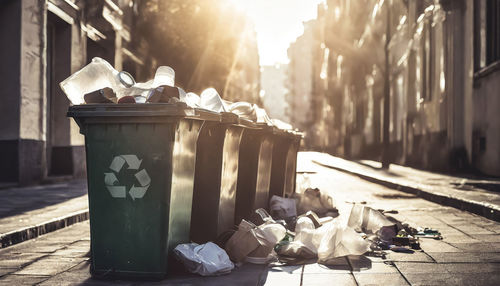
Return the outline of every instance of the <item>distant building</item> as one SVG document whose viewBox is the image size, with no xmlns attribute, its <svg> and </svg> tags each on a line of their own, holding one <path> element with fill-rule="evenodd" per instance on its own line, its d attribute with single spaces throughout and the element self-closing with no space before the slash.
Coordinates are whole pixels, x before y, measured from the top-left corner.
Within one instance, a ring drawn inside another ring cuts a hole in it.
<svg viewBox="0 0 500 286">
<path fill-rule="evenodd" d="M 317 44 L 314 35 L 315 21 L 312 20 L 304 23 L 304 33 L 293 42 L 288 49 L 288 56 L 290 60 L 288 67 L 287 85 L 288 93 L 286 97 L 289 107 L 287 111 L 287 115 L 290 120 L 290 124 L 308 134 L 311 123 L 311 102 L 313 90 L 313 51 Z"/>
<path fill-rule="evenodd" d="M 260 88 L 260 71 L 258 50 L 256 33 L 251 23 L 247 22 L 245 26 L 246 27 L 242 33 L 238 33 L 239 38 L 235 38 L 232 40 L 239 44 L 234 57 L 230 59 L 231 62 L 226 82 L 225 81 L 224 89 L 220 91 L 225 100 L 236 102 L 237 101 L 244 101 L 262 105 L 259 95 Z"/>
<path fill-rule="evenodd" d="M 142 45 L 141 50 L 135 49 L 134 20 L 137 16 L 134 11 L 135 4 L 132 0 L 104 1 L 51 0 L 47 1 L 31 0 L 5 0 L 0 5 L 0 35 L 3 41 L 0 51 L 0 61 L 3 67 L 0 71 L 2 82 L 0 86 L 0 184 L 30 184 L 85 176 L 85 159 L 84 140 L 77 125 L 65 115 L 70 102 L 58 87 L 60 82 L 97 56 L 104 58 L 111 63 L 119 70 L 126 70 L 139 79 L 148 78 L 152 73 L 155 59 L 147 56 L 147 46 Z"/>
<path fill-rule="evenodd" d="M 263 105 L 270 117 L 274 119 L 278 119 L 285 122 L 289 122 L 289 119 L 286 113 L 288 108 L 288 103 L 286 100 L 285 96 L 287 92 L 287 88 L 285 87 L 287 71 L 287 64 L 277 64 L 275 65 L 267 65 L 261 67 L 261 87 L 264 92 L 262 100 L 263 101 Z"/>
<path fill-rule="evenodd" d="M 328 124 L 329 130 L 321 136 L 328 136 L 330 140 L 319 140 L 323 147 L 336 154 L 352 158 L 371 158 L 380 160 L 382 149 L 384 86 L 385 76 L 389 75 L 390 95 L 389 136 L 392 162 L 434 170 L 448 171 L 472 168 L 487 174 L 500 176 L 500 98 L 498 92 L 500 88 L 500 2 L 496 0 L 467 1 L 463 0 L 412 0 L 370 1 L 328 0 L 325 12 L 318 20 L 323 19 L 322 28 L 324 40 L 315 44 L 319 47 L 323 45 L 328 50 L 327 87 L 323 96 L 326 102 L 331 102 L 333 119 Z M 388 20 L 390 29 L 389 60 L 389 73 L 385 68 L 385 35 Z M 312 86 L 320 86 L 321 78 L 314 74 Z M 319 66 L 324 59 L 315 57 L 315 66 Z M 318 125 L 322 120 L 312 119 L 311 125 Z"/>
</svg>

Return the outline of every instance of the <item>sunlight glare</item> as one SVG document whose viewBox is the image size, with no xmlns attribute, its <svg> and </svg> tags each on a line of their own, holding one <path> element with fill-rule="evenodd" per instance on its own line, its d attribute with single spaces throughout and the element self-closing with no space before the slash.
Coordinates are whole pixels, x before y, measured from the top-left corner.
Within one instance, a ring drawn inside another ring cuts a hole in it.
<svg viewBox="0 0 500 286">
<path fill-rule="evenodd" d="M 306 1 L 302 0 L 228 0 L 236 9 L 247 14 L 254 23 L 257 37 L 260 61 L 260 65 L 272 65 L 276 63 L 288 63 L 287 50 L 290 44 L 299 36 L 303 33 L 303 22 L 317 17 L 317 5 L 325 0 L 310 0 Z"/>
</svg>

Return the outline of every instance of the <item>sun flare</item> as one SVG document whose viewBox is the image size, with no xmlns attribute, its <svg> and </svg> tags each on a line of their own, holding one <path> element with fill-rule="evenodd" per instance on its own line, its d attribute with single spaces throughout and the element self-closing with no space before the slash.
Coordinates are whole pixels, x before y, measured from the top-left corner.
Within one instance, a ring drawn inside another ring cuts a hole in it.
<svg viewBox="0 0 500 286">
<path fill-rule="evenodd" d="M 303 31 L 303 22 L 316 17 L 318 4 L 325 1 L 321 0 L 312 0 L 308 1 L 300 0 L 228 0 L 237 10 L 247 14 L 249 18 L 253 21 L 257 34 L 257 38 L 259 50 L 260 62 L 261 65 L 272 65 L 276 63 L 288 63 L 287 50 L 289 44 L 295 40 Z"/>
</svg>

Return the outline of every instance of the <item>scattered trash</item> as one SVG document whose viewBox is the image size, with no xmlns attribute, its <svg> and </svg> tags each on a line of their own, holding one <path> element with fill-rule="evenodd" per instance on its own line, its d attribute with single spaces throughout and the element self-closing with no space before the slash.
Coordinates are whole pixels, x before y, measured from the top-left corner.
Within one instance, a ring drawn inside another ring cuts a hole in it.
<svg viewBox="0 0 500 286">
<path fill-rule="evenodd" d="M 273 218 L 271 216 L 265 209 L 261 208 L 258 209 L 250 216 L 249 221 L 253 223 L 255 225 L 261 225 L 267 222 L 274 222 Z"/>
<path fill-rule="evenodd" d="M 441 234 L 438 230 L 427 228 L 417 228 L 416 232 L 415 232 L 412 234 L 416 237 L 423 238 L 430 238 L 438 240 L 442 240 L 443 238 Z"/>
<path fill-rule="evenodd" d="M 299 258 L 309 258 L 311 253 L 317 255 L 319 262 L 327 262 L 331 259 L 342 256 L 349 255 L 361 255 L 370 250 L 370 242 L 364 240 L 359 233 L 357 233 L 351 228 L 347 226 L 341 226 L 338 221 L 329 221 L 316 229 L 309 217 L 300 217 L 297 223 L 296 235 L 292 243 L 286 244 L 280 249 L 279 253 L 285 253 L 289 256 L 298 255 L 306 255 Z"/>
<path fill-rule="evenodd" d="M 362 232 L 368 234 L 376 234 L 381 241 L 386 243 L 390 243 L 393 237 L 396 236 L 396 225 L 380 212 L 369 207 L 364 205 L 354 204 L 352 208 L 350 216 L 349 215 L 348 225 L 357 231 Z"/>
<path fill-rule="evenodd" d="M 296 204 L 296 200 L 295 199 L 285 198 L 274 195 L 273 195 L 271 199 L 270 200 L 270 212 L 272 217 L 276 219 L 283 219 L 285 220 L 297 216 Z"/>
<path fill-rule="evenodd" d="M 349 255 L 361 255 L 369 251 L 370 251 L 370 242 L 365 240 L 353 229 L 347 226 L 341 226 L 336 222 L 332 221 L 322 226 L 327 228 L 318 250 L 319 263 L 328 264 L 328 261 L 334 258 Z"/>
<path fill-rule="evenodd" d="M 203 276 L 212 276 L 226 274 L 230 272 L 234 268 L 234 264 L 230 260 L 226 252 L 218 246 L 212 242 L 208 242 L 201 245 L 194 243 L 181 244 L 175 247 L 174 252 L 178 258 L 183 264 L 189 272 L 199 274 Z"/>
<path fill-rule="evenodd" d="M 276 247 L 276 251 L 277 253 L 280 257 L 293 258 L 309 259 L 316 258 L 317 254 L 308 248 L 303 245 L 302 243 L 295 241 L 290 241 L 292 242 L 287 242 L 280 244 Z"/>
<path fill-rule="evenodd" d="M 247 256 L 251 258 L 268 258 L 270 253 L 272 252 L 275 245 L 285 237 L 286 233 L 285 227 L 270 220 L 258 226 L 243 219 L 234 235 L 226 242 L 226 250 L 232 261 L 239 262 L 245 260 Z"/>
<path fill-rule="evenodd" d="M 338 211 L 334 205 L 333 198 L 327 194 L 323 193 L 317 188 L 308 188 L 301 194 L 297 194 L 298 199 L 297 214 L 304 214 L 309 211 L 313 211 L 320 216 L 330 216 L 334 217 L 338 216 Z"/>
</svg>

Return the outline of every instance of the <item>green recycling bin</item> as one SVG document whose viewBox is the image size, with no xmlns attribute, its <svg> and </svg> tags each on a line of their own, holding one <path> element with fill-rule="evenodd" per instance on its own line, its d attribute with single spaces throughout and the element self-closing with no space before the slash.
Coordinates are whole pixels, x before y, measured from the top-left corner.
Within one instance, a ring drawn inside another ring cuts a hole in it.
<svg viewBox="0 0 500 286">
<path fill-rule="evenodd" d="M 274 145 L 272 157 L 272 164 L 270 184 L 270 198 L 274 195 L 282 197 L 290 195 L 295 192 L 296 170 L 297 153 L 299 149 L 302 136 L 300 133 L 288 130 L 276 129 L 273 134 L 273 143 Z"/>
<path fill-rule="evenodd" d="M 272 136 L 274 127 L 263 124 L 255 124 L 241 119 L 240 123 L 245 126 L 240 145 L 236 199 L 235 224 L 239 224 L 242 219 L 248 219 L 253 212 L 259 208 L 268 209 L 269 203 L 269 194 L 273 146 Z"/>
<path fill-rule="evenodd" d="M 80 127 L 80 131 L 85 137 L 91 237 L 91 272 L 94 277 L 143 278 L 159 279 L 166 275 L 173 256 L 171 251 L 177 244 L 189 242 L 190 225 L 197 138 L 204 119 L 183 103 L 167 104 L 108 104 L 71 106 L 67 116 L 73 117 Z"/>
<path fill-rule="evenodd" d="M 238 173 L 238 161 L 239 147 L 242 135 L 243 127 L 238 125 L 238 116 L 232 113 L 223 113 L 218 115 L 221 122 L 205 122 L 198 138 L 196 160 L 193 202 L 191 221 L 191 240 L 198 243 L 205 243 L 209 241 L 213 241 L 224 232 L 234 227 L 234 221 L 237 177 Z"/>
</svg>

